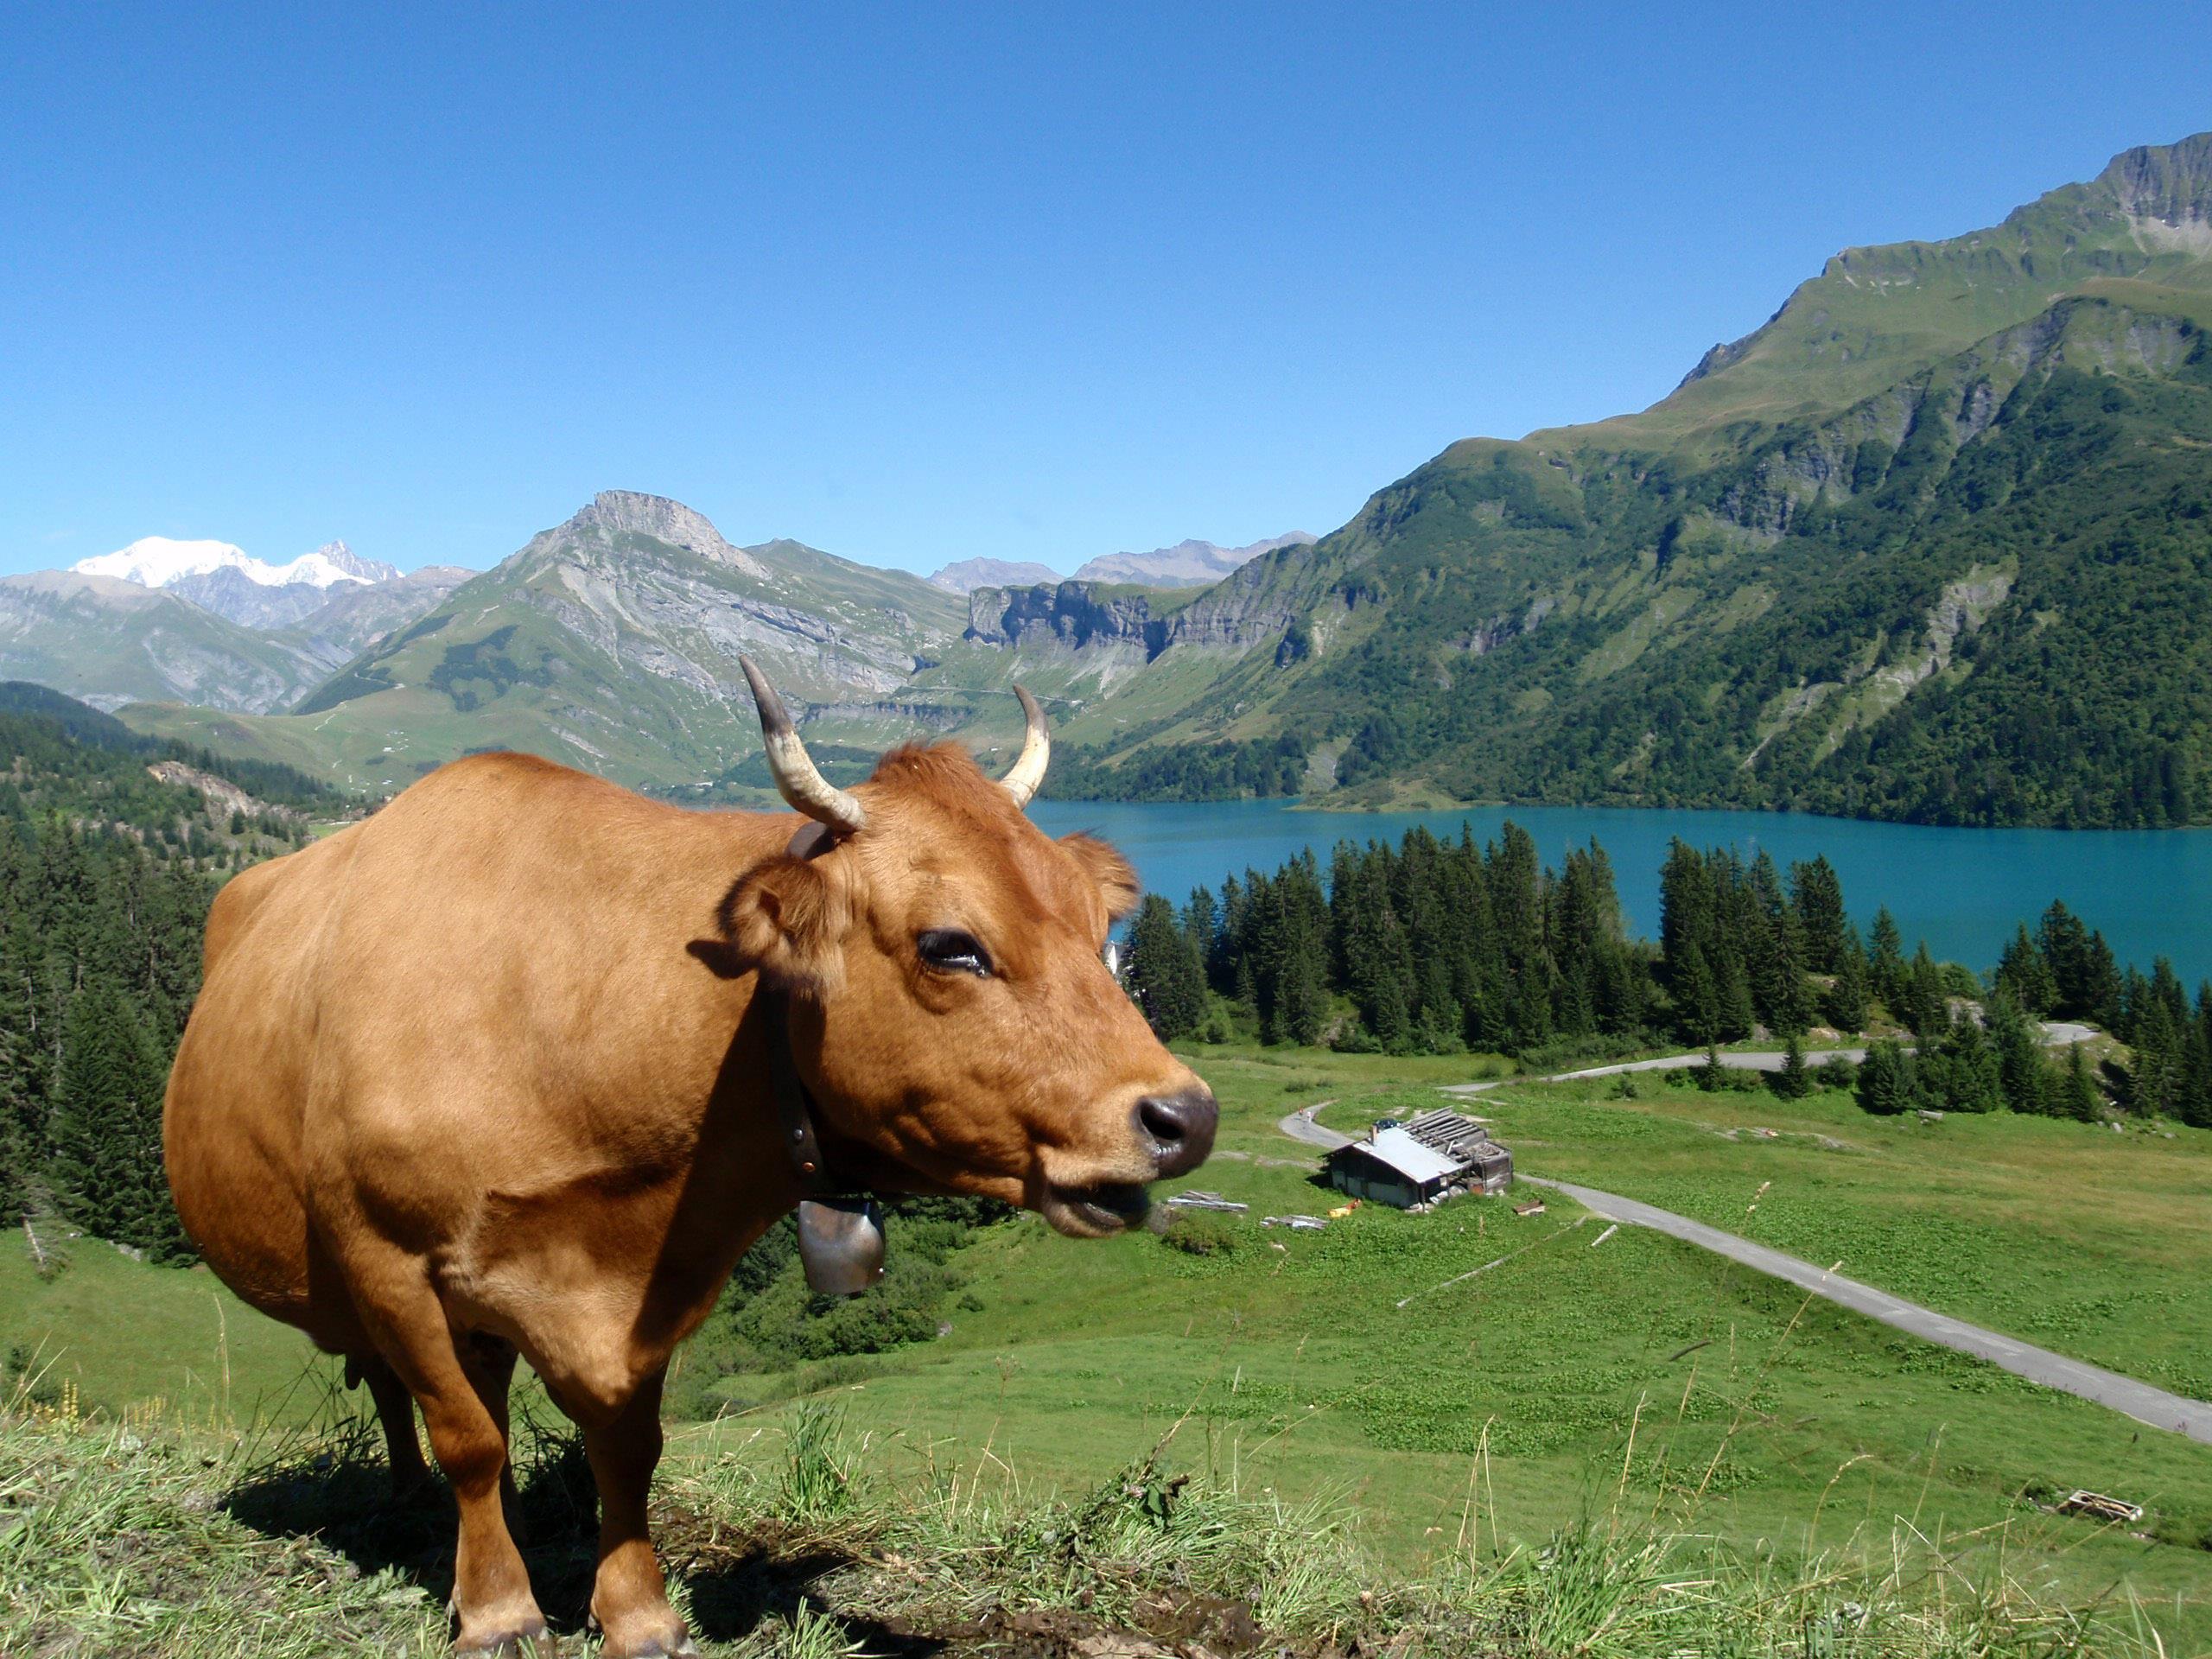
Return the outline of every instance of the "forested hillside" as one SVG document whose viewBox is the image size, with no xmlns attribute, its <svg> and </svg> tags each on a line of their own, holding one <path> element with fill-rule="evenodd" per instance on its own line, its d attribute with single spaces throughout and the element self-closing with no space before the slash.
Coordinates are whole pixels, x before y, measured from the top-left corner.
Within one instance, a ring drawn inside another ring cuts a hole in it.
<svg viewBox="0 0 2212 1659">
<path fill-rule="evenodd" d="M 305 842 L 308 805 L 328 812 L 343 804 L 326 785 L 279 766 L 231 762 L 140 738 L 106 715 L 39 687 L 0 685 L 0 1190 L 10 1225 L 29 1211 L 54 1212 L 77 1229 L 167 1258 L 184 1249 L 160 1166 L 159 1113 L 169 1062 L 198 986 L 205 913 L 223 876 L 254 860 Z"/>
</svg>

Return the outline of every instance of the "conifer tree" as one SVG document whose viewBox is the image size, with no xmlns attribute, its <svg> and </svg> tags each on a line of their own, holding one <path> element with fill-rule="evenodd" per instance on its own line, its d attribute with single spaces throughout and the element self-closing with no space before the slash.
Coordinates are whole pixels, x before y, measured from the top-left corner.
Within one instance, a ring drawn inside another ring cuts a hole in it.
<svg viewBox="0 0 2212 1659">
<path fill-rule="evenodd" d="M 1722 1037 L 1728 1041 L 1749 1037 L 1757 1019 L 1748 973 L 1741 953 L 1726 950 L 1721 953 L 1722 972 L 1719 988 L 1719 1027 Z"/>
<path fill-rule="evenodd" d="M 1233 874 L 1224 879 L 1214 944 L 1205 963 L 1211 988 L 1226 997 L 1238 997 L 1238 966 L 1248 942 L 1244 939 L 1244 889 Z M 1249 1000 L 1249 989 L 1243 993 L 1240 1000 Z"/>
<path fill-rule="evenodd" d="M 1777 1097 L 1787 1100 L 1801 1099 L 1812 1091 L 1813 1078 L 1807 1063 L 1802 1039 L 1796 1033 L 1788 1034 L 1781 1070 L 1769 1076 L 1769 1086 Z"/>
<path fill-rule="evenodd" d="M 1967 1113 L 1984 1113 L 1999 1109 L 2004 1103 L 1998 1057 L 1981 1024 L 1969 1015 L 1952 1020 L 1936 1054 L 1922 1062 L 1932 1094 L 1946 1109 Z"/>
<path fill-rule="evenodd" d="M 1757 1018 L 1777 1034 L 1802 1033 L 1812 1022 L 1815 1008 L 1804 976 L 1805 950 L 1796 914 L 1784 896 L 1772 856 L 1762 850 L 1747 871 L 1745 913 L 1751 923 L 1747 940 L 1747 969 Z"/>
<path fill-rule="evenodd" d="M 1839 972 L 1846 944 L 1847 918 L 1839 875 L 1823 855 L 1808 862 L 1792 863 L 1790 871 L 1792 910 L 1804 944 L 1806 964 L 1813 972 L 1830 974 Z"/>
<path fill-rule="evenodd" d="M 105 982 L 97 982 L 73 1000 L 66 1020 L 52 1120 L 52 1177 L 65 1212 L 88 1233 L 137 1247 L 165 1249 L 173 1243 L 175 1230 L 161 1160 L 160 1116 L 165 1071 L 130 1007 Z"/>
<path fill-rule="evenodd" d="M 2103 1097 L 2090 1072 L 2082 1045 L 2077 1042 L 2071 1045 L 2057 1090 L 2058 1115 L 2085 1122 L 2097 1122 L 2102 1116 Z"/>
<path fill-rule="evenodd" d="M 1934 961 L 1923 940 L 1904 974 L 1899 1004 L 1892 1004 L 1896 1015 L 1925 1043 L 1939 1039 L 1949 1027 L 1948 988 L 1940 966 Z"/>
<path fill-rule="evenodd" d="M 1902 936 L 1893 916 L 1885 905 L 1878 909 L 1868 939 L 1869 979 L 1874 995 L 1892 1016 L 1904 1023 L 1901 1009 L 1906 985 L 1905 964 L 1902 951 Z"/>
<path fill-rule="evenodd" d="M 1674 966 L 1676 1014 L 1679 1027 L 1688 1039 L 1711 1045 L 1718 1041 L 1722 1024 L 1721 994 L 1700 947 L 1693 942 L 1682 945 Z"/>
<path fill-rule="evenodd" d="M 1192 891 L 1182 916 L 1182 929 L 1198 961 L 1202 976 L 1211 976 L 1211 961 L 1217 949 L 1220 926 L 1218 907 L 1211 889 L 1202 886 Z"/>
<path fill-rule="evenodd" d="M 2037 1027 L 2013 996 L 2010 986 L 2000 984 L 1992 995 L 1987 1007 L 1988 1034 L 1996 1056 L 1999 1090 L 2006 1103 L 2016 1112 L 2042 1114 L 2051 1110 L 2052 1082 Z"/>
<path fill-rule="evenodd" d="M 2024 922 L 2002 953 L 1993 977 L 1993 988 L 2007 991 L 2021 1011 L 2037 1018 L 2050 1010 L 2059 1001 L 2057 984 L 2044 955 L 2030 936 Z"/>
<path fill-rule="evenodd" d="M 1916 1107 L 1918 1092 L 1912 1055 L 1894 1039 L 1882 1039 L 1871 1044 L 1859 1071 L 1856 1086 L 1859 1103 L 1864 1109 L 1875 1115 L 1897 1116 Z"/>
<path fill-rule="evenodd" d="M 1837 958 L 1834 979 L 1824 1000 L 1824 1013 L 1829 1024 L 1841 1033 L 1855 1033 L 1864 1030 L 1869 1019 L 1868 970 L 1855 931 L 1847 924 L 1844 943 Z"/>
<path fill-rule="evenodd" d="M 2212 982 L 2201 982 L 2194 1014 L 2189 1024 L 2176 1113 L 2183 1122 L 2194 1127 L 2212 1128 Z"/>
<path fill-rule="evenodd" d="M 1708 1043 L 1705 1055 L 1700 1064 L 1692 1071 L 1693 1080 L 1700 1090 L 1706 1092 L 1717 1092 L 1725 1087 L 1722 1060 L 1717 1044 Z"/>
<path fill-rule="evenodd" d="M 1160 894 L 1147 894 L 1132 926 L 1126 982 L 1130 995 L 1155 1033 L 1165 1041 L 1179 1038 L 1196 1029 L 1205 1014 L 1203 970 L 1190 939 L 1179 925 L 1172 904 Z"/>
</svg>

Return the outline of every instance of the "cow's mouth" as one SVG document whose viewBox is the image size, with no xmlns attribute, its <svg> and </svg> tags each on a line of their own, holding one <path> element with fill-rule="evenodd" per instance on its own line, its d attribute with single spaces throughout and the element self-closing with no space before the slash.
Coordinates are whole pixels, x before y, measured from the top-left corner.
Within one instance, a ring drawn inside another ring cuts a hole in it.
<svg viewBox="0 0 2212 1659">
<path fill-rule="evenodd" d="M 1150 1205 L 1147 1188 L 1139 1183 L 1111 1182 L 1077 1186 L 1049 1185 L 1040 1209 L 1053 1228 L 1071 1236 L 1097 1237 L 1121 1232 L 1143 1221 Z"/>
</svg>

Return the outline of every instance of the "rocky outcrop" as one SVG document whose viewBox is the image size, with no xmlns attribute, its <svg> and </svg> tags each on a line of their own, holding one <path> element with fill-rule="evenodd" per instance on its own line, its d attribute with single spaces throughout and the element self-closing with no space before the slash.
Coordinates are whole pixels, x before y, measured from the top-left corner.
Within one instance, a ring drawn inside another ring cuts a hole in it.
<svg viewBox="0 0 2212 1659">
<path fill-rule="evenodd" d="M 145 770 L 160 782 L 198 791 L 213 809 L 222 813 L 238 812 L 252 817 L 271 815 L 289 822 L 299 821 L 305 816 L 292 808 L 270 805 L 228 780 L 175 760 L 151 763 Z"/>
<path fill-rule="evenodd" d="M 2202 251 L 2212 245 L 2212 134 L 2204 132 L 2171 145 L 2137 147 L 2114 156 L 2097 181 L 2108 188 L 2148 245 L 2180 251 Z"/>
<path fill-rule="evenodd" d="M 550 535 L 583 537 L 596 532 L 609 537 L 636 534 L 734 566 L 758 578 L 769 573 L 756 559 L 728 543 L 704 514 L 671 499 L 632 491 L 605 491 Z"/>
<path fill-rule="evenodd" d="M 1071 581 L 1020 588 L 981 588 L 969 594 L 969 621 L 964 637 L 973 642 L 1022 648 L 1056 646 L 1074 652 L 1109 645 L 1139 650 L 1147 662 L 1165 649 L 1172 635 L 1171 619 L 1153 617 L 1149 598 L 1141 594 L 1101 598 L 1096 584 Z"/>
</svg>

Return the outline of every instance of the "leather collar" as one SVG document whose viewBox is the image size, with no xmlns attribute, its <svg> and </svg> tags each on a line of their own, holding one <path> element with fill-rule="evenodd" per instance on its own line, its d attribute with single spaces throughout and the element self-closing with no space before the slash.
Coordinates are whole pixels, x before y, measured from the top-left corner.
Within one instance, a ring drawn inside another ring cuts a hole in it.
<svg viewBox="0 0 2212 1659">
<path fill-rule="evenodd" d="M 814 1122 L 816 1109 L 811 1096 L 798 1076 L 791 1050 L 786 1008 L 782 997 L 763 991 L 769 1014 L 769 1065 L 783 1147 L 804 1194 L 811 1197 L 845 1190 L 830 1179 Z"/>
</svg>

